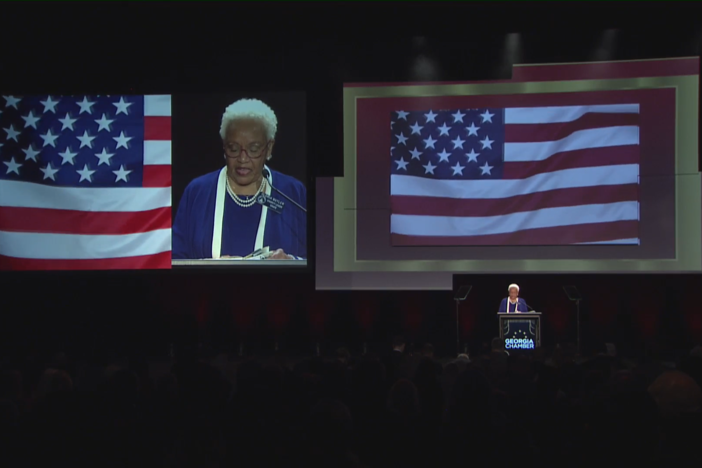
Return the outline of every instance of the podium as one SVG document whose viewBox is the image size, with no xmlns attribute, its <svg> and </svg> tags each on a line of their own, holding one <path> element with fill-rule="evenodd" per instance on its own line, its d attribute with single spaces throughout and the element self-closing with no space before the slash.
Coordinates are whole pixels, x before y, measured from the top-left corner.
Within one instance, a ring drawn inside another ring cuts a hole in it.
<svg viewBox="0 0 702 468">
<path fill-rule="evenodd" d="M 540 340 L 541 312 L 505 313 L 499 312 L 498 315 L 500 338 L 505 339 L 505 350 L 509 351 L 516 350 L 527 350 L 536 348 L 541 346 Z"/>
</svg>

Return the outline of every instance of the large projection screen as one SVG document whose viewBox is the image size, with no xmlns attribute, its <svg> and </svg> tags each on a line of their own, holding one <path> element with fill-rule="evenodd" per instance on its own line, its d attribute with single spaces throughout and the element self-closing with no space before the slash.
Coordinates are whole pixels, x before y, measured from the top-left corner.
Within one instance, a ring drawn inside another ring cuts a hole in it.
<svg viewBox="0 0 702 468">
<path fill-rule="evenodd" d="M 304 92 L 262 92 L 256 93 L 217 93 L 161 95 L 0 95 L 0 270 L 24 271 L 101 270 L 150 270 L 176 267 L 275 268 L 304 270 L 307 266 L 306 97 Z"/>
<path fill-rule="evenodd" d="M 702 272 L 702 196 L 698 163 L 699 62 L 698 58 L 618 62 L 515 66 L 512 80 L 474 83 L 346 85 L 344 91 L 344 178 L 318 182 L 317 287 L 450 289 L 452 273 L 551 273 Z M 474 128 L 492 124 L 496 127 L 487 135 Z"/>
</svg>

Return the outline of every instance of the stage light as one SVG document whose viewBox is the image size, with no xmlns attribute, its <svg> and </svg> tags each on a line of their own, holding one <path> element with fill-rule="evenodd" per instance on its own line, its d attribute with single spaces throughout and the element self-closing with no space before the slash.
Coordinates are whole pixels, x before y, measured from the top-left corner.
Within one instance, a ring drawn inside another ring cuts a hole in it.
<svg viewBox="0 0 702 468">
<path fill-rule="evenodd" d="M 438 63 L 433 59 L 423 54 L 422 54 L 415 58 L 412 65 L 411 76 L 412 81 L 440 81 L 440 73 Z"/>
<path fill-rule="evenodd" d="M 409 71 L 410 81 L 418 81 L 423 82 L 436 81 L 440 81 L 441 77 L 441 73 L 439 64 L 434 54 L 427 38 L 423 36 L 416 36 L 412 38 L 412 58 Z"/>
<path fill-rule="evenodd" d="M 521 35 L 518 33 L 511 33 L 506 35 L 505 44 L 505 55 L 517 55 L 521 53 Z"/>
<path fill-rule="evenodd" d="M 607 61 L 614 60 L 616 53 L 616 46 L 618 33 L 618 29 L 609 29 L 602 32 L 600 36 L 599 42 L 593 53 L 592 58 L 593 61 Z"/>
<path fill-rule="evenodd" d="M 522 63 L 522 39 L 520 33 L 510 33 L 505 36 L 504 48 L 503 49 L 502 60 L 500 64 L 499 77 L 507 77 L 511 76 L 513 64 Z"/>
</svg>

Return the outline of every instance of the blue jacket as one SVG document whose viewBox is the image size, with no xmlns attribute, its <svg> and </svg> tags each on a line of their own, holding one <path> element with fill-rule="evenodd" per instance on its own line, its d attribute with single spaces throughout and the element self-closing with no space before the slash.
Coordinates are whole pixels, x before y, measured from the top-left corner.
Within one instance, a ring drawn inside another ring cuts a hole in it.
<svg viewBox="0 0 702 468">
<path fill-rule="evenodd" d="M 194 179 L 186 188 L 178 207 L 172 232 L 172 259 L 193 259 L 212 258 L 212 245 L 215 203 L 219 170 L 213 172 Z M 307 257 L 306 214 L 273 191 L 272 195 L 286 204 L 280 214 L 269 210 L 265 226 L 264 239 L 264 246 L 269 246 L 271 250 L 281 248 L 288 254 L 303 258 Z M 226 196 L 224 229 L 228 229 L 229 234 L 225 231 L 222 241 L 223 254 L 229 255 L 244 256 L 252 252 L 261 210 L 260 204 L 240 211 Z M 306 189 L 302 183 L 290 176 L 271 170 L 273 182 L 276 188 L 285 193 L 302 206 L 306 207 Z M 247 215 L 246 219 L 236 217 Z"/>
<path fill-rule="evenodd" d="M 508 298 L 504 298 L 501 302 L 498 312 L 508 312 L 512 313 L 519 312 L 529 312 L 527 304 L 524 299 L 518 297 L 518 301 L 516 305 L 516 310 L 508 310 Z"/>
</svg>

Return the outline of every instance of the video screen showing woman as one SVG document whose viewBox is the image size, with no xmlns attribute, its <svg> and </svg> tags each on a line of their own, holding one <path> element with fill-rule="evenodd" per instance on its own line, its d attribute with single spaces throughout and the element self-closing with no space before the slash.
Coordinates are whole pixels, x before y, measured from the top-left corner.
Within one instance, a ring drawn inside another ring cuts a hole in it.
<svg viewBox="0 0 702 468">
<path fill-rule="evenodd" d="M 236 99 L 221 107 L 216 125 L 210 115 L 200 120 L 205 111 L 210 112 L 216 101 L 224 102 L 225 96 L 201 98 L 201 106 L 193 113 L 185 113 L 198 131 L 192 137 L 185 134 L 181 141 L 177 135 L 179 123 L 174 121 L 174 177 L 187 182 L 174 210 L 172 260 L 228 259 L 235 260 L 305 260 L 307 256 L 306 186 L 300 181 L 305 179 L 304 140 L 304 96 L 299 93 L 280 94 L 269 99 L 245 98 Z M 183 106 L 196 106 L 197 98 L 189 96 Z M 199 148 L 195 145 L 202 138 L 209 139 L 209 144 Z M 174 116 L 179 113 L 177 98 L 174 97 Z M 174 179 L 174 198 L 178 189 Z M 277 111 L 269 102 L 278 103 Z"/>
</svg>

